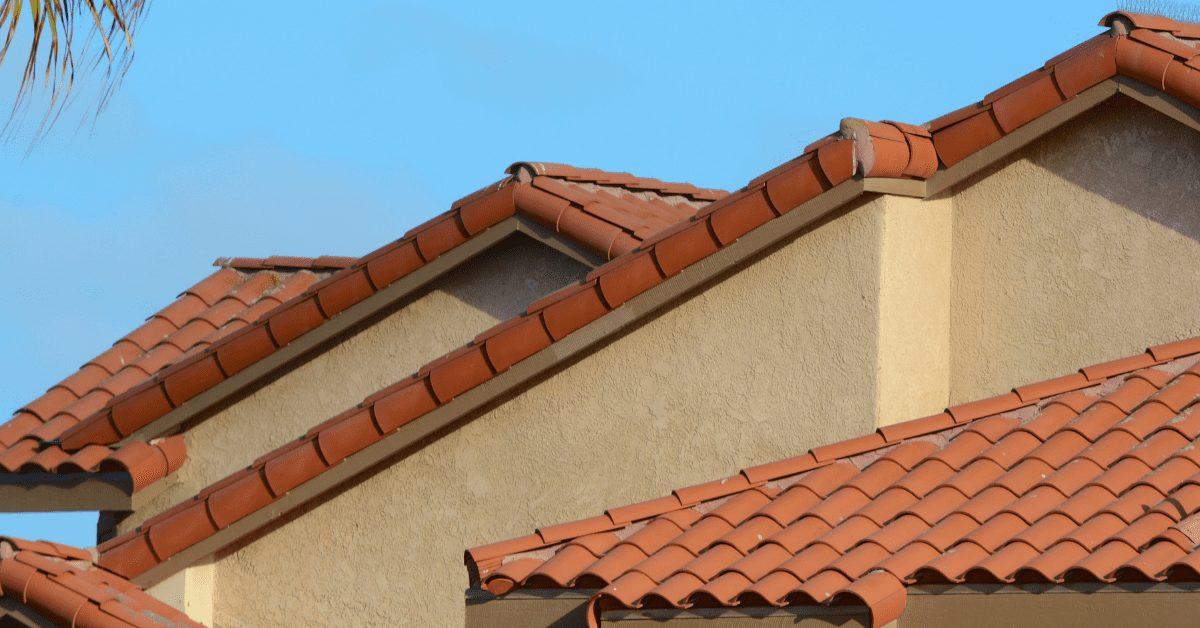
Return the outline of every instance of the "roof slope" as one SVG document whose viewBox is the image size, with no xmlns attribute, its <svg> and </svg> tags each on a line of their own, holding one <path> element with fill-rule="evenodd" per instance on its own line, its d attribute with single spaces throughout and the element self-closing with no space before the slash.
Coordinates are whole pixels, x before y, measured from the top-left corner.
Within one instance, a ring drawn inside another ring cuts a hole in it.
<svg viewBox="0 0 1200 628">
<path fill-rule="evenodd" d="M 156 599 L 125 579 L 95 566 L 88 551 L 56 543 L 0 537 L 0 596 L 16 601 L 39 613 L 43 618 L 59 624 L 84 628 L 98 627 L 135 626 L 140 628 L 163 627 L 201 626 L 176 609 Z M 5 615 L 0 608 L 0 619 Z"/>
<path fill-rule="evenodd" d="M 130 470 L 138 490 L 179 467 L 183 460 L 182 439 L 158 456 L 136 441 L 115 454 L 111 446 L 164 414 L 285 345 L 340 312 L 516 211 L 509 182 L 520 176 L 536 190 L 528 213 L 544 225 L 590 248 L 605 259 L 629 251 L 647 237 L 693 214 L 724 192 L 630 175 L 544 163 L 517 163 L 508 169 L 514 176 L 458 201 L 453 209 L 409 231 L 403 238 L 362 258 L 332 257 L 221 258 L 216 263 L 221 269 L 183 293 L 178 299 L 41 397 L 26 405 L 0 428 L 0 472 L 84 472 L 107 468 Z"/>
<path fill-rule="evenodd" d="M 591 601 L 595 608 L 754 607 L 851 603 L 869 606 L 875 627 L 896 619 L 905 607 L 905 585 L 917 583 L 1102 582 L 1195 581 L 1200 575 L 1200 416 L 1195 403 L 1200 394 L 1200 338 L 1150 348 L 1146 353 L 1085 368 L 1064 377 L 1020 387 L 999 397 L 953 407 L 938 415 L 885 427 L 867 436 L 814 449 L 802 456 L 745 470 L 729 478 L 677 490 L 663 498 L 619 508 L 590 519 L 541 528 L 532 535 L 466 551 L 474 582 L 499 596 L 521 587 L 600 589 Z"/>
<path fill-rule="evenodd" d="M 1104 80 L 1119 74 L 1159 90 L 1196 107 L 1200 106 L 1200 26 L 1157 16 L 1117 12 L 1105 16 L 1099 23 L 1110 30 L 1047 61 L 1043 67 L 989 94 L 981 101 L 950 113 L 928 123 L 939 159 L 948 168 Z"/>
<path fill-rule="evenodd" d="M 217 260 L 220 269 L 179 295 L 175 301 L 148 318 L 146 323 L 117 341 L 111 348 L 85 364 L 74 374 L 50 388 L 44 395 L 22 407 L 8 422 L 0 426 L 0 472 L 44 472 L 77 473 L 112 467 L 127 469 L 139 480 L 136 490 L 179 467 L 185 456 L 181 438 L 154 452 L 144 443 L 134 443 L 118 452 L 104 443 L 65 449 L 55 443 L 64 433 L 109 405 L 113 399 L 153 379 L 168 366 L 200 352 L 213 343 L 258 320 L 266 312 L 307 289 L 311 285 L 348 264 L 345 257 Z"/>
<path fill-rule="evenodd" d="M 143 574 L 190 547 L 218 534 L 235 522 L 284 498 L 289 492 L 339 466 L 350 457 L 395 434 L 406 425 L 451 403 L 457 396 L 505 374 L 513 366 L 548 349 L 580 329 L 617 310 L 632 299 L 681 275 L 682 271 L 726 248 L 751 232 L 799 212 L 812 221 L 820 216 L 794 211 L 858 177 L 928 180 L 946 171 L 964 151 L 942 156 L 938 136 L 971 119 L 997 120 L 993 108 L 1015 106 L 1032 97 L 1026 87 L 1049 79 L 1058 94 L 1060 81 L 1084 90 L 1128 70 L 1150 47 L 1129 38 L 1115 25 L 1111 31 L 1050 60 L 1035 81 L 1028 76 L 1000 89 L 958 121 L 933 124 L 939 131 L 897 122 L 875 123 L 847 118 L 839 131 L 808 146 L 802 155 L 756 178 L 741 190 L 715 200 L 689 218 L 643 239 L 635 249 L 592 271 L 581 283 L 562 289 L 529 305 L 524 314 L 489 329 L 461 348 L 423 366 L 416 374 L 376 393 L 349 410 L 313 428 L 297 440 L 262 456 L 247 468 L 203 489 L 196 497 L 145 521 L 139 528 L 100 545 L 102 565 L 130 578 Z M 383 248 L 329 281 L 357 282 L 363 289 L 390 280 L 409 267 L 519 210 L 561 230 L 575 228 L 589 202 L 556 189 L 559 182 L 540 181 L 541 177 L 568 179 L 567 167 L 519 163 L 510 168 L 513 177 L 460 200 L 452 211 L 424 225 L 399 242 Z M 311 290 L 314 294 L 288 310 L 279 329 L 258 329 L 260 351 L 274 350 L 273 334 L 286 340 L 323 322 L 322 291 Z M 611 229 L 593 241 L 613 252 L 625 232 Z M 1113 13 L 1101 23 L 1157 23 L 1144 16 Z M 1171 22 L 1173 29 L 1153 34 L 1166 40 L 1200 27 Z M 1177 92 L 1200 103 L 1199 82 L 1192 92 Z M 964 134 L 962 138 L 986 139 L 986 135 Z M 991 142 L 986 140 L 970 150 L 979 151 Z"/>
</svg>

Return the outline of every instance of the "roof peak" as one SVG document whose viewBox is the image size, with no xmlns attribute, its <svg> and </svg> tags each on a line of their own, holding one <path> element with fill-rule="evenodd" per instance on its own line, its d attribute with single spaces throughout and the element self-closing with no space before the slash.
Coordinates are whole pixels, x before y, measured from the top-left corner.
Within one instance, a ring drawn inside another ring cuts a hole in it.
<svg viewBox="0 0 1200 628">
<path fill-rule="evenodd" d="M 667 195 L 683 196 L 700 201 L 713 201 L 726 195 L 726 191 L 714 189 L 702 188 L 686 182 L 669 182 L 649 177 L 641 177 L 625 171 L 607 171 L 602 169 L 578 167 L 566 164 L 546 162 L 518 161 L 507 167 L 504 171 L 517 183 L 530 183 L 537 177 L 548 177 L 578 183 L 590 183 L 600 185 L 625 187 L 633 191 L 649 191 Z"/>
</svg>

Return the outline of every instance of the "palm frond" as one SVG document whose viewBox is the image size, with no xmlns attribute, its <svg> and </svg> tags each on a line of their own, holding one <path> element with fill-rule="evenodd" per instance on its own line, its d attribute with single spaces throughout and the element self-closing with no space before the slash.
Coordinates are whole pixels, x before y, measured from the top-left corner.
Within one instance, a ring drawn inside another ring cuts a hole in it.
<svg viewBox="0 0 1200 628">
<path fill-rule="evenodd" d="M 1185 22 L 1200 22 L 1200 6 L 1193 2 L 1185 2 L 1174 0 L 1119 0 L 1118 9 L 1126 11 L 1159 15 Z"/>
<path fill-rule="evenodd" d="M 103 67 L 101 94 L 96 103 L 96 115 L 103 110 L 128 70 L 133 58 L 134 33 L 151 0 L 0 0 L 0 35 L 4 36 L 0 50 L 0 64 L 4 63 L 15 40 L 24 28 L 29 27 L 30 45 L 8 120 L 0 131 L 0 138 L 6 137 L 38 84 L 48 95 L 48 105 L 35 137 L 40 135 L 52 125 L 66 104 L 76 83 L 76 65 L 91 73 Z M 78 46 L 76 36 L 83 31 L 88 35 Z M 94 53 L 94 60 L 86 59 Z"/>
</svg>

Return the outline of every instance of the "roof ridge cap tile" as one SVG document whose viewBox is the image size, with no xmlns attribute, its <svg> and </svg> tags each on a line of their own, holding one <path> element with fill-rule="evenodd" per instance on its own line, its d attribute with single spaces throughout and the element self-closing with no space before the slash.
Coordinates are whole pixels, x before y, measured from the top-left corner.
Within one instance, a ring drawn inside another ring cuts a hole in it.
<svg viewBox="0 0 1200 628">
<path fill-rule="evenodd" d="M 698 200 L 713 200 L 729 192 L 714 188 L 704 188 L 688 182 L 672 182 L 650 177 L 641 177 L 628 172 L 616 172 L 593 168 L 585 168 L 559 163 L 526 161 L 512 163 L 505 171 L 519 182 L 529 182 L 538 177 L 544 177 L 574 182 L 584 182 L 611 187 L 624 187 L 631 190 L 649 190 L 661 192 L 667 195 L 678 195 L 694 197 Z"/>
<path fill-rule="evenodd" d="M 312 270 L 338 270 L 351 265 L 359 258 L 350 256 L 342 256 L 324 255 L 313 257 L 272 255 L 268 257 L 219 257 L 215 259 L 212 265 L 219 268 L 231 268 L 235 270 L 297 270 L 301 269 Z"/>
<path fill-rule="evenodd" d="M 1098 23 L 1099 26 L 1115 28 L 1121 20 L 1137 28 L 1159 31 L 1173 32 L 1187 27 L 1196 26 L 1196 23 L 1182 21 L 1162 15 L 1123 10 L 1117 10 L 1104 15 Z"/>
</svg>

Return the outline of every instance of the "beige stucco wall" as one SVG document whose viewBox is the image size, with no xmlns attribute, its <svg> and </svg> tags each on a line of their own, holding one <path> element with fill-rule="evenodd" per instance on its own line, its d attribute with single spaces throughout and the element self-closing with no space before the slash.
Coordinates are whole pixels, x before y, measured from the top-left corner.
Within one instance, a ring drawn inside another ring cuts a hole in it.
<svg viewBox="0 0 1200 628">
<path fill-rule="evenodd" d="M 1149 345 L 1200 334 L 1200 241 L 1200 134 L 1125 97 L 1117 97 L 961 185 L 954 199 L 951 397 L 955 403 L 992 395 L 1020 384 L 1073 371 L 1080 366 L 1137 353 Z"/>
<path fill-rule="evenodd" d="M 946 407 L 949 395 L 951 255 L 953 228 L 951 198 L 927 200 L 890 196 L 880 200 L 885 203 L 880 259 L 879 326 L 879 352 L 877 366 L 876 408 L 877 424 L 886 425 L 939 412 Z"/>
<path fill-rule="evenodd" d="M 500 321 L 519 314 L 533 300 L 586 275 L 586 267 L 523 236 L 517 236 L 452 271 L 394 313 L 293 370 L 186 432 L 188 462 L 168 480 L 165 490 L 120 524 L 119 530 L 123 532 L 244 466 L 329 418 L 349 408 L 371 394 L 415 372 L 422 365 L 470 341 L 475 335 Z"/>
<path fill-rule="evenodd" d="M 670 493 L 673 488 L 710 480 L 745 466 L 789 456 L 813 446 L 856 435 L 873 427 L 880 239 L 883 203 L 876 201 L 820 227 L 520 395 L 218 561 L 215 614 L 218 625 L 267 626 L 280 617 L 302 617 L 314 624 L 462 626 L 466 575 L 461 556 L 466 547 L 524 534 L 540 525 L 595 515 L 604 509 Z"/>
<path fill-rule="evenodd" d="M 213 561 L 209 558 L 198 562 L 173 574 L 164 580 L 147 589 L 148 593 L 162 601 L 184 612 L 190 619 L 210 626 L 213 622 L 213 609 L 215 578 L 216 569 Z"/>
</svg>

